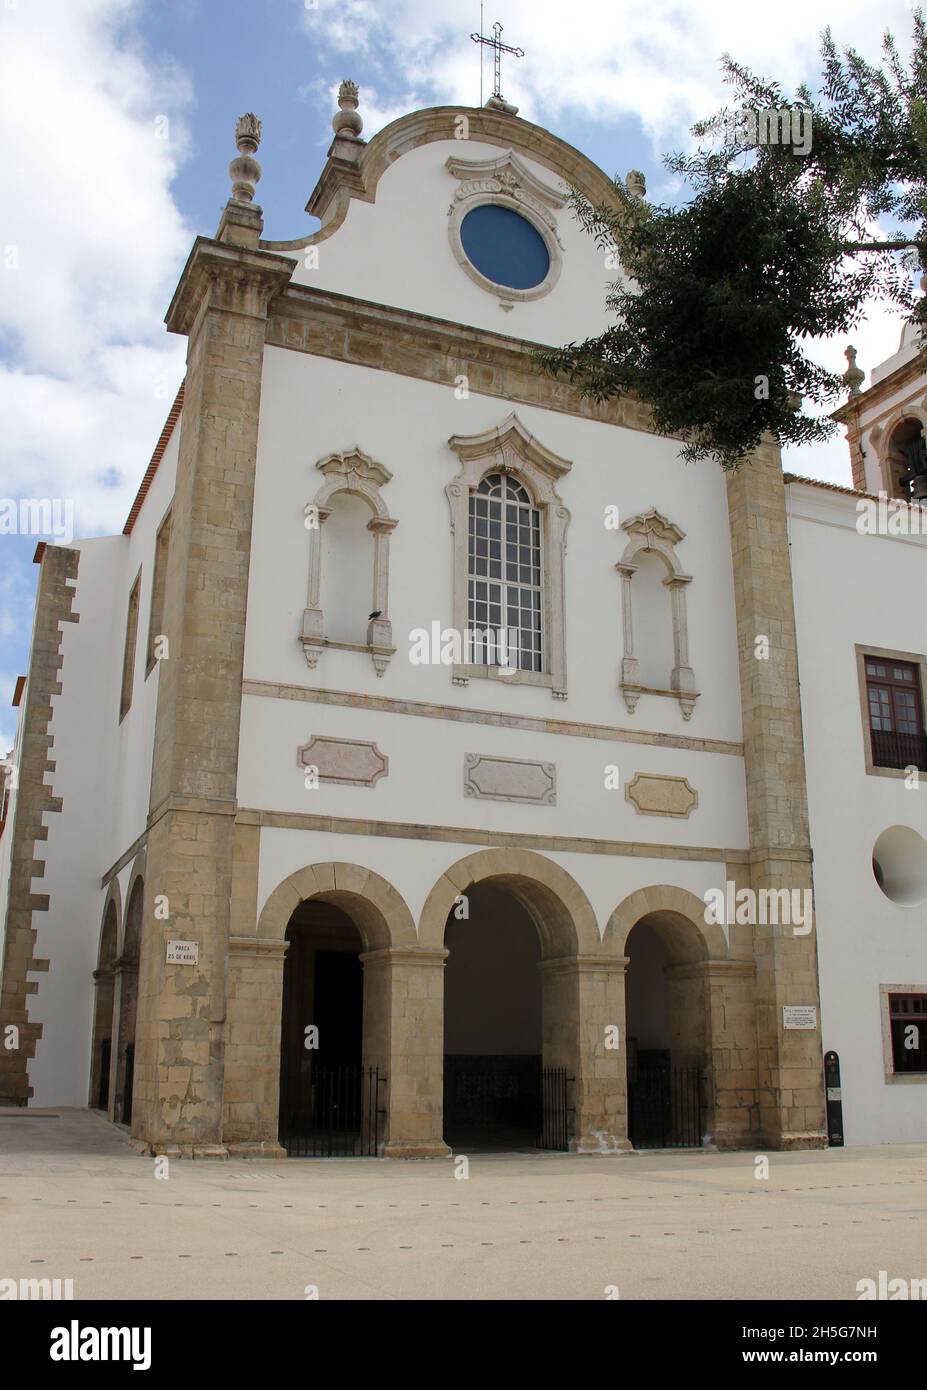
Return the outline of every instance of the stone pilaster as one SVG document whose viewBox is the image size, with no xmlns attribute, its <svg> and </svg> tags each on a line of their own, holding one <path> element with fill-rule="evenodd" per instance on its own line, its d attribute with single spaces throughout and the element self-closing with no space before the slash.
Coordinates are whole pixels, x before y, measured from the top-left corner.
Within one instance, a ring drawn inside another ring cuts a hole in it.
<svg viewBox="0 0 927 1390">
<path fill-rule="evenodd" d="M 278 1139 L 283 973 L 288 942 L 233 935 L 230 940 L 223 1100 L 224 1112 L 222 1139 L 229 1152 L 245 1156 L 284 1158 L 286 1154 Z"/>
<path fill-rule="evenodd" d="M 754 891 L 811 888 L 811 866 L 792 584 L 783 481 L 778 447 L 766 442 L 727 482 L 738 640 L 750 850 L 750 886 Z M 802 936 L 780 922 L 754 926 L 759 1116 L 759 1142 L 775 1148 L 820 1147 L 826 1140 L 816 941 L 814 931 Z M 786 1004 L 813 1005 L 818 1008 L 818 1026 L 813 1032 L 785 1031 L 782 1010 Z M 768 658 L 758 642 L 768 638 Z"/>
<path fill-rule="evenodd" d="M 49 545 L 44 548 L 37 594 L 31 658 L 23 709 L 16 797 L 12 822 L 5 832 L 13 837 L 0 988 L 0 1025 L 18 1028 L 18 1047 L 10 1049 L 0 1044 L 0 1104 L 25 1106 L 34 1092 L 29 1080 L 29 1064 L 42 1033 L 42 1025 L 29 1020 L 28 997 L 38 991 L 38 983 L 28 975 L 49 970 L 49 960 L 36 958 L 33 913 L 49 910 L 49 895 L 33 892 L 33 880 L 44 876 L 44 859 L 36 857 L 37 846 L 49 836 L 44 814 L 61 812 L 63 804 L 53 789 L 53 697 L 62 693 L 62 623 L 80 620 L 73 608 L 80 553 L 72 549 Z"/>
<path fill-rule="evenodd" d="M 364 970 L 364 1065 L 377 1066 L 387 1078 L 386 1123 L 383 1151 L 386 1157 L 407 1158 L 447 1157 L 450 1151 L 443 1138 L 444 965 L 448 950 L 404 945 L 367 952 L 361 956 Z"/>
<path fill-rule="evenodd" d="M 187 373 L 164 600 L 164 627 L 170 650 L 161 662 L 153 761 L 139 994 L 133 1134 L 155 1149 L 177 1146 L 182 1153 L 221 1154 L 230 916 L 233 896 L 237 768 L 243 655 L 262 368 L 268 304 L 289 280 L 294 263 L 287 257 L 251 249 L 260 227 L 260 210 L 231 203 L 222 221 L 222 241 L 196 240 L 166 318 L 169 330 L 189 336 Z M 197 943 L 197 965 L 167 964 L 164 947 L 169 936 Z"/>
</svg>

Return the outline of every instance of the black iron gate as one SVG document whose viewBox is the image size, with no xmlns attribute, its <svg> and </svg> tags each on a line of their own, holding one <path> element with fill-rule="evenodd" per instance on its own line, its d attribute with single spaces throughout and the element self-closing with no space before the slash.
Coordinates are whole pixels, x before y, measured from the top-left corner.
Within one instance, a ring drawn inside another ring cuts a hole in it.
<svg viewBox="0 0 927 1390">
<path fill-rule="evenodd" d="M 100 1068 L 98 1092 L 98 1108 L 104 1111 L 108 1110 L 111 1054 L 111 1039 L 102 1039 L 100 1050 Z"/>
<path fill-rule="evenodd" d="M 380 1086 L 385 1082 L 377 1067 L 345 1066 L 328 1067 L 315 1064 L 300 1077 L 298 1084 L 289 1083 L 286 1097 L 281 1096 L 280 1141 L 290 1157 L 357 1157 L 378 1155 L 381 1130 Z"/>
<path fill-rule="evenodd" d="M 568 1083 L 573 1078 L 568 1078 L 565 1067 L 554 1068 L 544 1067 L 541 1073 L 541 1090 L 537 1145 L 541 1150 L 564 1151 L 568 1150 L 569 1132 Z"/>
<path fill-rule="evenodd" d="M 673 1066 L 664 1057 L 649 1059 L 641 1056 L 628 1083 L 628 1119 L 629 1137 L 635 1148 L 657 1148 L 702 1147 L 702 1129 L 701 1069 L 696 1066 Z"/>
<path fill-rule="evenodd" d="M 444 1114 L 445 1134 L 449 1143 L 499 1149 L 531 1147 L 532 1142 L 540 1149 L 567 1150 L 570 1130 L 570 1112 L 568 1106 L 568 1079 L 565 1068 L 543 1067 L 541 1056 L 521 1055 L 464 1055 L 446 1054 L 444 1061 Z"/>
</svg>

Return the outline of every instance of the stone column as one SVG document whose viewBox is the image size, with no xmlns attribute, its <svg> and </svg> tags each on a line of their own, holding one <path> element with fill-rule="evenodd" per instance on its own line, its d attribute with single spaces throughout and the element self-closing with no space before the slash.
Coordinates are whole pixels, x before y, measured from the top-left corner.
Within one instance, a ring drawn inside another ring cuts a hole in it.
<svg viewBox="0 0 927 1390">
<path fill-rule="evenodd" d="M 129 1080 L 127 1068 L 127 1049 L 135 1043 L 139 963 L 134 955 L 117 959 L 113 966 L 114 984 L 114 1026 L 111 1047 L 110 1072 L 110 1088 L 108 1104 L 108 1117 L 115 1123 L 127 1123 L 124 1103 L 126 1086 Z M 134 1059 L 137 1066 L 137 1049 Z M 135 1102 L 133 1090 L 133 1111 Z"/>
<path fill-rule="evenodd" d="M 789 544 L 780 456 L 776 445 L 767 442 L 727 480 L 738 640 L 750 851 L 749 883 L 752 890 L 811 889 L 811 865 Z M 815 934 L 797 936 L 789 925 L 757 924 L 754 929 L 760 1142 L 772 1148 L 822 1147 L 826 1141 L 819 993 Z M 784 1030 L 784 1005 L 815 1005 L 819 1024 L 812 1032 Z M 757 655 L 756 638 L 768 637 L 769 659 Z"/>
<path fill-rule="evenodd" d="M 114 966 L 112 962 L 93 972 L 94 986 L 94 996 L 91 1068 L 88 1102 L 91 1109 L 97 1109 L 102 1078 L 102 1044 L 108 1040 L 110 1044 L 110 1062 L 112 1058 L 114 996 Z M 107 1106 L 109 1102 L 110 1067 L 107 1066 Z"/>
<path fill-rule="evenodd" d="M 627 1135 L 627 1067 L 625 1005 L 625 977 L 627 958 L 601 957 L 560 957 L 542 961 L 543 1065 L 566 1067 L 568 1079 L 568 1101 L 573 1108 L 570 1150 L 576 1153 L 616 1154 L 632 1150 Z M 617 1039 L 618 1047 L 607 1045 Z"/>
<path fill-rule="evenodd" d="M 364 972 L 364 1065 L 377 1066 L 387 1078 L 385 1090 L 386 1124 L 382 1153 L 387 1157 L 406 1158 L 446 1157 L 451 1153 L 443 1137 L 444 965 L 448 950 L 404 945 L 367 952 L 361 956 Z"/>
<path fill-rule="evenodd" d="M 221 1157 L 228 967 L 243 653 L 265 327 L 269 301 L 287 285 L 295 264 L 290 258 L 256 250 L 261 228 L 260 209 L 232 201 L 225 210 L 217 241 L 197 238 L 166 318 L 169 330 L 189 336 L 188 363 L 165 589 L 164 626 L 170 649 L 160 665 L 151 790 L 139 999 L 133 1133 L 151 1148 Z M 167 964 L 164 950 L 168 936 L 193 941 L 199 949 L 197 964 Z"/>
<path fill-rule="evenodd" d="M 638 567 L 634 565 L 620 562 L 614 567 L 621 577 L 621 602 L 623 637 L 623 653 L 621 667 L 620 685 L 636 687 L 640 684 L 639 662 L 634 653 L 633 606 L 631 581 Z M 639 696 L 639 692 L 625 692 L 625 698 L 629 711 L 633 713 Z"/>
<path fill-rule="evenodd" d="M 691 581 L 691 576 L 674 574 L 663 582 L 670 590 L 674 651 L 674 665 L 671 675 L 671 689 L 682 694 L 690 694 L 695 692 L 695 677 L 689 662 L 686 604 L 686 587 Z M 692 713 L 690 707 L 686 718 Z"/>
<path fill-rule="evenodd" d="M 310 539 L 309 548 L 309 579 L 306 608 L 304 613 L 301 637 L 307 662 L 311 670 L 315 668 L 324 645 L 324 615 L 321 605 L 322 525 L 331 514 L 331 508 L 313 504 L 316 525 L 309 528 Z"/>
</svg>

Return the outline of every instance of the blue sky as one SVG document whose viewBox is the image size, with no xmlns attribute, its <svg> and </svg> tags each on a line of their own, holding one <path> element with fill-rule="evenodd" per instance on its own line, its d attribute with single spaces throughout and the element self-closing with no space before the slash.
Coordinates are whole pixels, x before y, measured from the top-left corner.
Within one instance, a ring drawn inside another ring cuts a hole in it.
<svg viewBox="0 0 927 1390">
<path fill-rule="evenodd" d="M 469 35 L 481 25 L 477 0 L 69 0 L 6 0 L 0 7 L 0 109 L 7 148 L 0 236 L 0 498 L 58 498 L 73 502 L 77 536 L 119 532 L 183 373 L 184 343 L 166 334 L 162 319 L 194 235 L 214 233 L 230 187 L 227 172 L 237 115 L 251 109 L 263 119 L 261 202 L 268 238 L 297 237 L 316 225 L 303 210 L 327 154 L 337 84 L 345 75 L 359 82 L 366 137 L 408 109 L 437 104 L 479 104 L 480 56 Z M 660 168 L 660 154 L 687 144 L 689 125 L 724 101 L 718 60 L 725 50 L 787 86 L 816 79 L 818 34 L 830 22 L 838 40 L 877 58 L 882 28 L 889 25 L 905 46 L 911 5 L 895 0 L 874 7 L 866 0 L 808 0 L 800 7 L 746 7 L 741 0 L 574 0 L 493 0 L 485 9 L 484 33 L 499 19 L 507 42 L 524 47 L 527 56 L 503 62 L 503 91 L 525 116 L 563 136 L 611 173 L 644 169 L 650 197 L 671 202 L 681 193 Z M 35 536 L 0 536 L 0 757 L 13 741 L 12 687 L 27 665 L 35 581 Z M 856 337 L 860 365 L 869 368 L 895 350 L 900 324 L 880 310 Z M 845 446 L 840 442 L 788 459 L 794 470 L 848 482 Z M 821 345 L 821 360 L 841 368 L 843 342 Z"/>
</svg>

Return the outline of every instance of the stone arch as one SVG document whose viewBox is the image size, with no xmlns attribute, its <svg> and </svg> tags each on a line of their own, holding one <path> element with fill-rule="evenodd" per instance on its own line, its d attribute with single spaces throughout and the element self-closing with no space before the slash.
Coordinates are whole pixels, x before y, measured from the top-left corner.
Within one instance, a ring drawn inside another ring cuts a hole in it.
<svg viewBox="0 0 927 1390">
<path fill-rule="evenodd" d="M 270 894 L 260 914 L 257 926 L 257 938 L 282 943 L 292 914 L 301 902 L 312 899 L 330 902 L 346 911 L 358 927 L 366 952 L 416 943 L 417 939 L 413 918 L 403 898 L 388 881 L 373 871 L 357 865 L 342 863 L 329 863 L 307 866 L 293 873 Z"/>
<path fill-rule="evenodd" d="M 689 891 L 673 885 L 656 885 L 635 891 L 623 900 L 610 915 L 603 938 L 603 946 L 611 953 L 624 957 L 629 935 L 636 924 L 646 917 L 666 948 L 669 960 L 674 964 L 687 964 L 710 960 L 722 960 L 728 957 L 727 941 L 720 924 L 705 922 L 705 902 Z"/>
<path fill-rule="evenodd" d="M 126 931 L 131 927 L 128 921 L 129 908 L 138 890 L 143 895 L 145 881 L 147 877 L 147 850 L 143 847 L 137 852 L 128 876 L 124 905 L 124 911 L 120 910 L 119 935 L 119 951 L 121 956 L 127 949 Z M 141 930 L 141 910 L 139 910 L 138 921 L 131 924 L 133 932 L 137 925 L 139 934 L 135 944 L 136 953 L 140 944 Z M 114 884 L 118 893 L 118 881 L 114 878 L 111 884 L 111 889 Z M 141 879 L 141 889 L 137 888 Z"/>
<path fill-rule="evenodd" d="M 899 478 L 906 468 L 906 461 L 902 452 L 898 436 L 906 426 L 913 427 L 912 433 L 916 433 L 916 428 L 920 427 L 923 437 L 927 439 L 927 412 L 919 405 L 913 402 L 897 409 L 879 431 L 872 431 L 872 441 L 876 445 L 881 485 L 890 497 L 900 497 L 910 501 L 911 497 L 902 490 Z"/>
<path fill-rule="evenodd" d="M 446 869 L 430 892 L 420 917 L 419 938 L 422 947 L 440 949 L 443 945 L 446 921 L 458 896 L 475 883 L 492 882 L 508 891 L 528 912 L 539 932 L 544 959 L 600 954 L 601 946 L 595 914 L 585 894 L 569 873 L 554 862 L 535 852 L 516 848 L 500 848 L 480 851 L 465 857 Z"/>
<path fill-rule="evenodd" d="M 705 901 L 684 888 L 664 884 L 633 891 L 614 909 L 605 928 L 605 941 L 626 959 L 626 1027 L 628 1040 L 630 1139 L 649 1148 L 655 1143 L 696 1144 L 716 1141 L 720 1130 L 732 1119 L 718 1098 L 731 1088 L 732 1073 L 745 1092 L 744 1075 L 750 1073 L 750 1031 L 753 1012 L 749 968 L 744 961 L 732 960 L 722 926 L 706 920 Z M 656 1134 L 648 1130 L 647 1103 L 637 1104 L 634 1098 L 656 1094 L 663 1095 L 668 1107 L 663 1117 L 673 1134 Z M 731 1046 L 731 1026 L 740 1031 L 736 1056 Z"/>
<path fill-rule="evenodd" d="M 106 925 L 107 915 L 111 907 L 115 914 L 117 955 L 121 945 L 124 926 L 122 894 L 118 879 L 115 875 L 109 883 L 104 901 L 102 914 L 98 947 L 98 962 L 99 960 L 99 951 L 102 947 L 103 935 Z"/>
</svg>

